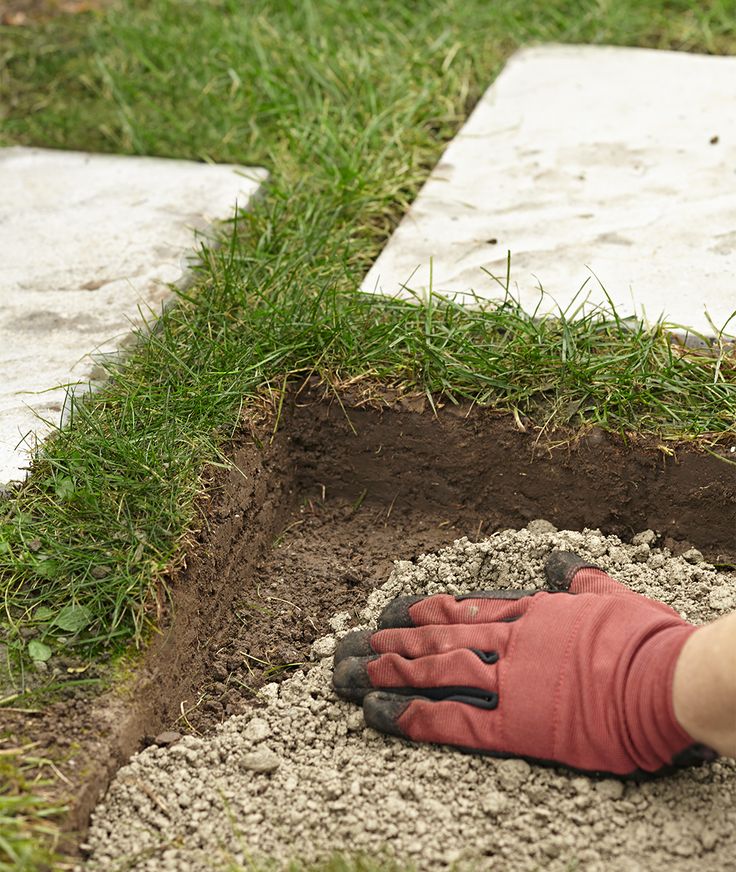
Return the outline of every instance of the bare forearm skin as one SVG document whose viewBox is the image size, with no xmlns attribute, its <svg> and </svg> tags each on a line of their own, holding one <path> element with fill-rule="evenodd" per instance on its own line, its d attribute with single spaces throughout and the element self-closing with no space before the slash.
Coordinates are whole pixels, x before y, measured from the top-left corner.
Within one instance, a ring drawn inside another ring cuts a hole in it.
<svg viewBox="0 0 736 872">
<path fill-rule="evenodd" d="M 712 748 L 723 756 L 736 757 L 736 611 L 698 629 L 685 643 L 676 665 L 673 684 L 673 700 L 675 716 L 680 724 L 696 741 Z"/>
</svg>

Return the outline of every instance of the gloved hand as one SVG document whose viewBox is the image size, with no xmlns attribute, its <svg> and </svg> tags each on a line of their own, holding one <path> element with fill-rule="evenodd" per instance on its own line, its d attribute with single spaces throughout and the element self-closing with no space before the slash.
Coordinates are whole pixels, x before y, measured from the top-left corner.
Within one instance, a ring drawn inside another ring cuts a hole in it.
<svg viewBox="0 0 736 872">
<path fill-rule="evenodd" d="M 544 569 L 552 592 L 508 590 L 480 591 L 463 596 L 402 597 L 390 603 L 379 618 L 379 631 L 355 631 L 342 639 L 335 654 L 334 688 L 341 697 L 363 703 L 365 720 L 370 727 L 415 741 L 442 743 L 480 752 L 563 764 L 577 770 L 629 776 L 670 772 L 671 768 L 715 759 L 715 752 L 695 743 L 674 718 L 672 695 L 674 668 L 685 641 L 697 629 L 668 606 L 635 593 L 571 552 L 552 552 Z"/>
</svg>

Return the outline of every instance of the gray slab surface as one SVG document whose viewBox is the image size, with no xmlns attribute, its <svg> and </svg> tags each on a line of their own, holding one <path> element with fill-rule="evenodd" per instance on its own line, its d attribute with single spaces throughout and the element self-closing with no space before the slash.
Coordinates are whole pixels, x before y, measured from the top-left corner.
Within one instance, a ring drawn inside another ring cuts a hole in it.
<svg viewBox="0 0 736 872">
<path fill-rule="evenodd" d="M 49 431 L 40 418 L 57 425 L 65 398 L 64 384 L 89 384 L 97 355 L 114 352 L 143 313 L 157 313 L 170 293 L 168 283 L 184 282 L 189 262 L 196 251 L 196 233 L 205 233 L 215 220 L 231 218 L 235 207 L 245 207 L 267 176 L 263 169 L 160 159 L 112 156 L 23 148 L 0 149 L 0 483 L 24 478 L 28 446 Z"/>
<path fill-rule="evenodd" d="M 601 282 L 622 314 L 642 315 L 652 322 L 664 314 L 672 321 L 709 334 L 714 333 L 705 311 L 720 329 L 736 307 L 736 58 L 624 48 L 545 46 L 516 53 L 446 151 L 418 197 L 364 281 L 363 290 L 401 295 L 403 286 L 424 294 L 431 283 L 435 291 L 451 294 L 473 291 L 482 297 L 497 297 L 504 292 L 483 270 L 505 277 L 507 250 L 512 254 L 512 291 L 530 312 L 540 303 L 540 283 L 549 296 L 542 299 L 540 312 L 568 306 L 582 286 L 592 303 L 604 301 Z"/>
</svg>

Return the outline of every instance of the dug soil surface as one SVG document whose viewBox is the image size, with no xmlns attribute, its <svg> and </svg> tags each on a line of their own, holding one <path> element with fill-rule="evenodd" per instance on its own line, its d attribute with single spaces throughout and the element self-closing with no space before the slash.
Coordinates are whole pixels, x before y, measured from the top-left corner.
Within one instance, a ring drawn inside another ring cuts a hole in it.
<svg viewBox="0 0 736 872">
<path fill-rule="evenodd" d="M 38 741 L 35 752 L 55 760 L 57 793 L 71 798 L 66 825 L 76 838 L 85 831 L 91 810 L 119 766 L 165 731 L 206 735 L 228 716 L 249 712 L 263 683 L 285 680 L 307 660 L 313 642 L 329 631 L 329 620 L 337 611 L 357 615 L 370 591 L 387 579 L 394 559 L 411 561 L 464 535 L 475 541 L 501 529 L 522 527 L 535 518 L 545 518 L 562 530 L 598 529 L 627 541 L 640 530 L 654 530 L 651 545 L 666 555 L 686 553 L 725 568 L 736 561 L 736 467 L 691 447 L 612 437 L 601 431 L 547 436 L 520 430 L 516 421 L 481 410 L 441 408 L 436 416 L 417 398 L 395 400 L 385 394 L 369 405 L 356 395 L 329 402 L 316 393 L 305 392 L 285 403 L 279 430 L 273 438 L 273 421 L 245 422 L 230 449 L 233 469 L 213 471 L 201 509 L 202 531 L 189 543 L 185 564 L 168 579 L 172 606 L 161 615 L 161 628 L 131 679 L 96 699 L 82 691 L 39 712 L 1 710 L 1 730 L 9 744 Z"/>
<path fill-rule="evenodd" d="M 666 602 L 696 624 L 709 620 L 736 606 L 736 574 L 722 575 L 707 564 L 670 556 L 651 546 L 653 531 L 643 531 L 630 546 L 594 531 L 559 531 L 540 518 L 521 530 L 503 530 L 475 544 L 463 538 L 439 552 L 396 563 L 389 579 L 369 594 L 357 620 L 349 611 L 334 615 L 329 633 L 312 644 L 310 663 L 282 683 L 263 686 L 260 706 L 228 719 L 208 737 L 186 736 L 169 748 L 147 748 L 118 773 L 106 797 L 95 811 L 87 842 L 91 855 L 86 872 L 125 868 L 146 872 L 210 872 L 214 869 L 293 869 L 289 862 L 318 863 L 334 855 L 387 856 L 419 872 L 509 869 L 599 872 L 666 869 L 687 872 L 705 868 L 726 872 L 736 869 L 736 761 L 723 759 L 658 780 L 626 784 L 615 778 L 588 777 L 516 759 L 497 760 L 438 745 L 419 745 L 365 728 L 361 707 L 338 699 L 332 687 L 332 658 L 339 636 L 356 624 L 375 628 L 377 617 L 394 597 L 444 593 L 459 595 L 483 588 L 544 588 L 544 562 L 553 549 L 573 550 L 602 567 L 638 593 Z M 512 627 L 507 651 L 501 644 L 499 666 L 488 665 L 487 679 L 497 669 L 498 708 L 482 714 L 485 739 L 501 744 L 517 741 L 507 730 L 511 717 L 508 683 L 515 642 Z M 524 616 L 515 626 L 523 634 Z"/>
<path fill-rule="evenodd" d="M 227 716 L 247 710 L 263 682 L 281 680 L 306 662 L 311 644 L 328 629 L 327 621 L 337 611 L 354 611 L 377 584 L 388 576 L 396 553 L 410 560 L 458 537 L 460 529 L 440 514 L 408 512 L 391 519 L 385 507 L 373 504 L 359 507 L 339 496 L 321 502 L 308 498 L 287 516 L 283 531 L 276 537 L 273 550 L 258 564 L 249 583 L 234 596 L 230 613 L 207 641 L 208 650 L 202 652 L 209 662 L 195 707 L 187 711 L 188 728 L 206 733 Z"/>
</svg>

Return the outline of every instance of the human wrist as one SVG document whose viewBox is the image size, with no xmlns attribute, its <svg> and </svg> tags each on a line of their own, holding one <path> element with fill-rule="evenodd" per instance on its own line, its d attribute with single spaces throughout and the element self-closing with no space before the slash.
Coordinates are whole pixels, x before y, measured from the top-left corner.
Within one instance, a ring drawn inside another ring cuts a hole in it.
<svg viewBox="0 0 736 872">
<path fill-rule="evenodd" d="M 697 629 L 687 640 L 681 650 L 675 666 L 672 687 L 672 703 L 674 714 L 681 727 L 697 741 L 711 747 L 724 756 L 736 756 L 736 612 Z"/>
</svg>

